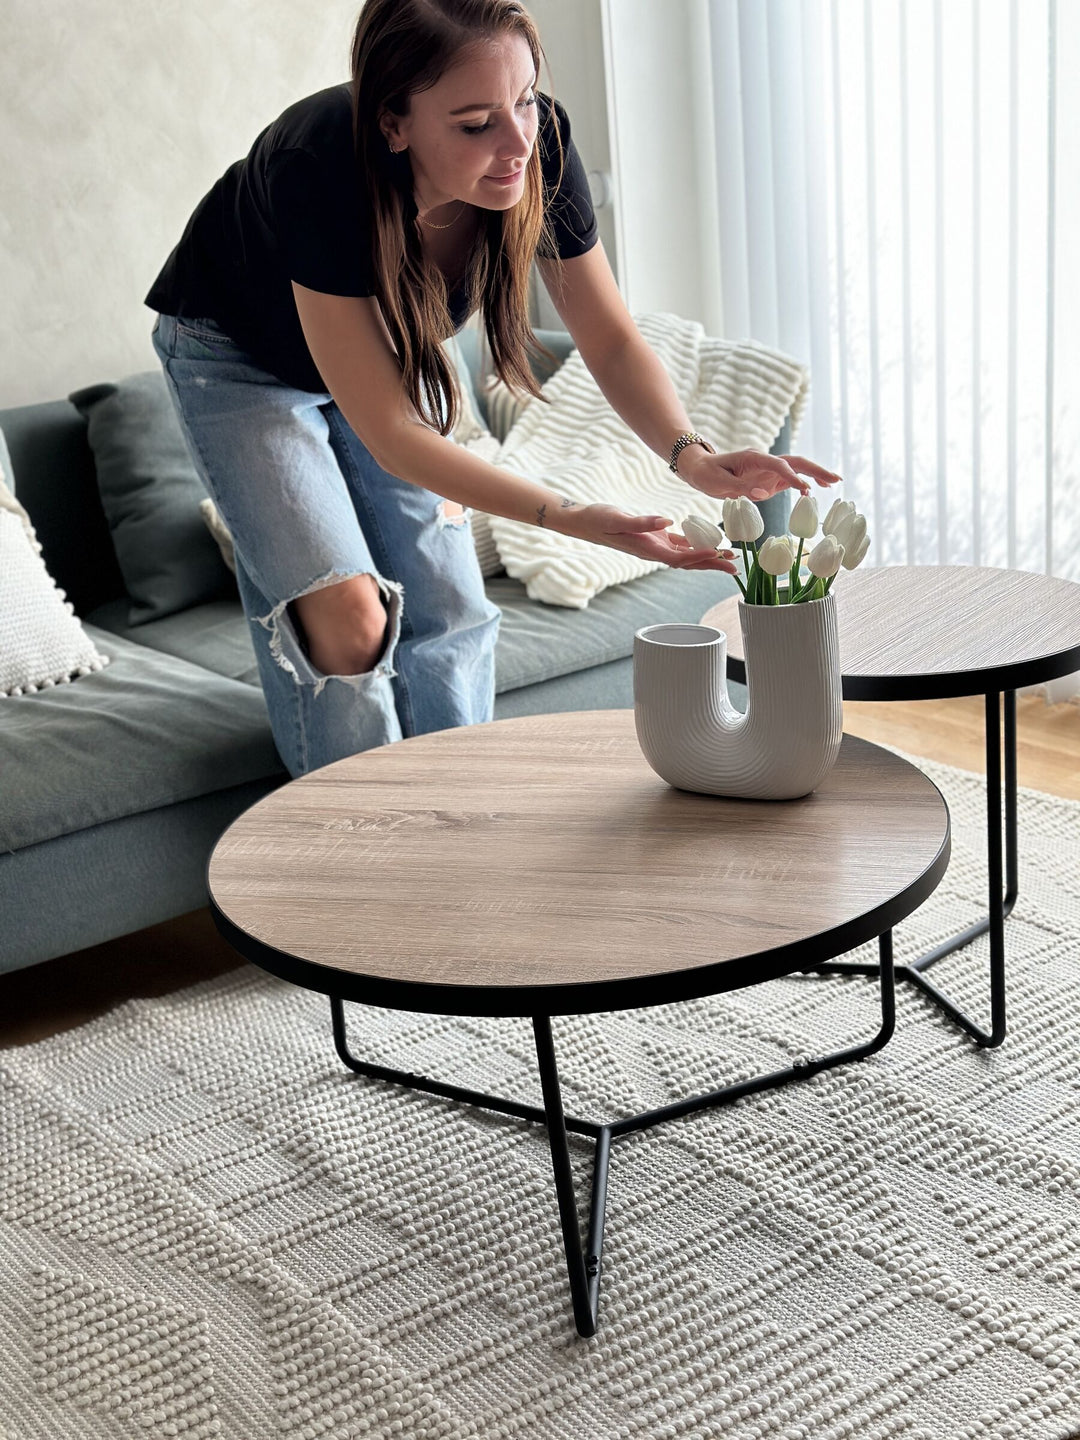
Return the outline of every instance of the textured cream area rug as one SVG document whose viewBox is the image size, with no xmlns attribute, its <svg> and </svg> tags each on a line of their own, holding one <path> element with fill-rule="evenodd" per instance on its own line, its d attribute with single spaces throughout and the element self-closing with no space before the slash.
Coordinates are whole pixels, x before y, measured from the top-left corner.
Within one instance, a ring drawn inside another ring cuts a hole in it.
<svg viewBox="0 0 1080 1440">
<path fill-rule="evenodd" d="M 600 1335 L 584 1342 L 573 1331 L 544 1131 L 350 1075 L 333 1055 L 327 1001 L 247 968 L 167 998 L 134 1002 L 82 1029 L 0 1057 L 0 1434 L 7 1440 L 164 1436 L 500 1440 L 504 1437 L 779 1440 L 1058 1440 L 1080 1430 L 1080 805 L 1021 792 L 1022 897 L 1007 927 L 1011 1035 L 999 1052 L 979 1052 L 907 986 L 900 987 L 898 1036 L 872 1060 L 622 1141 L 613 1149 Z M 595 1119 L 640 1110 L 872 1034 L 878 1016 L 874 981 L 797 977 L 702 1002 L 553 1023 L 568 1109 Z M 380 1061 L 540 1102 L 527 1021 L 458 1020 L 348 1007 L 353 1048 Z M 978 777 L 928 764 L 954 814 L 954 860 L 938 893 L 897 932 L 897 960 L 907 959 L 979 914 L 984 886 L 982 789 Z M 942 982 L 984 1014 L 985 943 L 936 967 Z"/>
</svg>

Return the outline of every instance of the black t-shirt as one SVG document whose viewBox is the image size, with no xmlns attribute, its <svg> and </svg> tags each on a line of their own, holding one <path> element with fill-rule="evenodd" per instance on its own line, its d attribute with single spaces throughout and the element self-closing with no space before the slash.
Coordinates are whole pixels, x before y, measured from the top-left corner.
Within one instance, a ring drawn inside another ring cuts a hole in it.
<svg viewBox="0 0 1080 1440">
<path fill-rule="evenodd" d="M 305 342 L 291 288 L 292 279 L 312 290 L 342 296 L 373 295 L 370 205 L 357 178 L 353 150 L 350 86 L 346 83 L 320 91 L 292 105 L 257 137 L 247 157 L 234 163 L 199 204 L 144 302 L 158 312 L 178 317 L 212 319 L 268 372 L 301 389 L 326 390 Z M 569 120 L 562 105 L 540 95 L 538 141 L 558 256 L 567 259 L 583 254 L 596 243 L 597 229 L 583 165 L 571 139 Z M 450 293 L 451 316 L 456 329 L 467 319 L 467 297 L 461 288 Z M 553 128 L 557 120 L 565 154 L 561 184 Z"/>
</svg>

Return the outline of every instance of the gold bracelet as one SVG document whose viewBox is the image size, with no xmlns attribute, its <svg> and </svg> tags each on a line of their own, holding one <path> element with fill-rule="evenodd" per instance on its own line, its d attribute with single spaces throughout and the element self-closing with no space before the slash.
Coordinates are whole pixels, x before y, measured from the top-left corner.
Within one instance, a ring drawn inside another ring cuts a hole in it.
<svg viewBox="0 0 1080 1440">
<path fill-rule="evenodd" d="M 695 432 L 683 432 L 677 439 L 673 447 L 669 461 L 669 468 L 673 473 L 678 474 L 677 465 L 678 456 L 685 447 L 691 444 L 699 444 L 712 454 L 716 454 L 715 448 L 700 435 Z"/>
</svg>

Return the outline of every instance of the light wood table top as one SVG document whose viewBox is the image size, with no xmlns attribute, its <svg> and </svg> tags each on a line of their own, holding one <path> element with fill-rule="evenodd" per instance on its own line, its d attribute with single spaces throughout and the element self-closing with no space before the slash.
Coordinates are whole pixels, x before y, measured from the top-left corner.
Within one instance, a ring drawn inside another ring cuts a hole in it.
<svg viewBox="0 0 1080 1440">
<path fill-rule="evenodd" d="M 1080 584 L 1039 574 L 975 566 L 892 566 L 840 572 L 834 584 L 844 699 L 855 700 L 908 700 L 935 699 L 1018 689 L 1080 670 Z M 701 622 L 726 632 L 730 676 L 741 683 L 746 677 L 737 595 L 707 610 Z"/>
<path fill-rule="evenodd" d="M 868 742 L 845 736 L 837 765 L 813 795 L 787 803 L 732 800 L 673 790 L 650 769 L 637 744 L 632 709 L 513 718 L 416 737 L 355 755 L 290 782 L 255 804 L 225 831 L 211 856 L 208 877 L 212 913 L 223 934 L 246 958 L 296 983 L 347 999 L 433 1013 L 527 1015 L 613 1010 L 715 993 L 818 964 L 875 937 L 917 908 L 936 887 L 949 860 L 948 811 L 938 789 L 908 762 Z"/>
</svg>

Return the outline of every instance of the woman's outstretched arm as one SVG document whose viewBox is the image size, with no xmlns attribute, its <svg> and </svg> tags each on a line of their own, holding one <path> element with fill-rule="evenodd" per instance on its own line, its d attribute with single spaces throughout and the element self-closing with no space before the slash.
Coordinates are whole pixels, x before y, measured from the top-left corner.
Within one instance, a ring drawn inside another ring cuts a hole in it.
<svg viewBox="0 0 1080 1440">
<path fill-rule="evenodd" d="M 694 429 L 665 368 L 639 332 L 621 296 L 602 245 L 598 243 L 584 255 L 561 262 L 537 262 L 552 301 L 589 370 L 614 410 L 657 455 L 667 460 L 678 435 Z M 787 487 L 808 493 L 807 475 L 821 487 L 837 483 L 842 477 L 799 455 L 778 456 L 751 450 L 713 456 L 701 446 L 689 445 L 682 450 L 677 461 L 678 474 L 692 487 L 710 496 L 764 499 Z"/>
<path fill-rule="evenodd" d="M 490 513 L 548 528 L 679 568 L 720 569 L 735 573 L 732 553 L 695 548 L 681 535 L 668 530 L 673 520 L 659 515 L 631 516 L 611 505 L 584 505 L 545 486 L 492 465 L 423 424 L 404 391 L 400 366 L 375 299 L 340 297 L 309 290 L 293 281 L 293 291 L 307 344 L 318 368 L 342 414 L 382 468 L 404 480 L 425 487 L 447 499 Z"/>
</svg>

